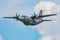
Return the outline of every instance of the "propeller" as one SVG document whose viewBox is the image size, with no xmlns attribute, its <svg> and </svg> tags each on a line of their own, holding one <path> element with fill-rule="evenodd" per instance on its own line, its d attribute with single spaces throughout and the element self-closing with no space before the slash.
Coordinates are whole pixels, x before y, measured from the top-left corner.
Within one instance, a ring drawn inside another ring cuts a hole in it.
<svg viewBox="0 0 60 40">
<path fill-rule="evenodd" d="M 33 19 L 34 18 L 36 18 L 37 14 L 36 15 L 34 11 Z"/>
<path fill-rule="evenodd" d="M 18 20 L 20 15 L 17 15 L 17 12 L 16 15 L 13 17 L 16 18 L 17 22 Z"/>
</svg>

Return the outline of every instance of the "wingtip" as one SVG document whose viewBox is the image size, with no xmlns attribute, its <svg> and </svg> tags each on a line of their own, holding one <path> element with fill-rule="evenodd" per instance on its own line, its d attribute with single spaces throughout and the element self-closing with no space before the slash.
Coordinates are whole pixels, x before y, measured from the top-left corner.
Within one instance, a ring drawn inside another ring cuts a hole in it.
<svg viewBox="0 0 60 40">
<path fill-rule="evenodd" d="M 4 18 L 6 17 L 1 17 Z"/>
<path fill-rule="evenodd" d="M 5 18 L 7 17 L 3 17 L 1 18 Z"/>
<path fill-rule="evenodd" d="M 56 14 L 51 14 L 51 16 L 54 16 L 58 14 Z"/>
<path fill-rule="evenodd" d="M 53 14 L 56 15 L 58 14 Z"/>
</svg>

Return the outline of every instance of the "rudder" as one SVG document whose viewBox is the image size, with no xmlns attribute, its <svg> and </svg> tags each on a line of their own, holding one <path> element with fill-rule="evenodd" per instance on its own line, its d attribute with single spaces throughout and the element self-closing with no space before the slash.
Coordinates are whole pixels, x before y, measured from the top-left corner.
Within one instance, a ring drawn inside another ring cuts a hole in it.
<svg viewBox="0 0 60 40">
<path fill-rule="evenodd" d="M 42 15 L 43 10 L 40 10 L 39 15 L 39 16 L 43 16 Z"/>
</svg>

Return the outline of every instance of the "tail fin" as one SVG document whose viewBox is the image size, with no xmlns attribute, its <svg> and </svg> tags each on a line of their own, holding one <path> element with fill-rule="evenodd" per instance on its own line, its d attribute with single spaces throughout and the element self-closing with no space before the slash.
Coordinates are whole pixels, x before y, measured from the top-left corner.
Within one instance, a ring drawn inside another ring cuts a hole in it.
<svg viewBox="0 0 60 40">
<path fill-rule="evenodd" d="M 43 10 L 40 10 L 39 15 L 40 19 L 41 21 L 42 19 L 42 17 L 41 17 L 40 16 L 42 16 L 42 15 Z"/>
<path fill-rule="evenodd" d="M 39 15 L 39 16 L 43 16 L 42 15 L 43 10 L 40 10 Z"/>
</svg>

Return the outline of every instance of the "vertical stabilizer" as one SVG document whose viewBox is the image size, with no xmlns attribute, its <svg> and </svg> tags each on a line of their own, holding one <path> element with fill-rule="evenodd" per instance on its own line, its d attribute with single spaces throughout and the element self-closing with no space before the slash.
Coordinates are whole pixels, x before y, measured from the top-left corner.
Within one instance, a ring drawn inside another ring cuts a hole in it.
<svg viewBox="0 0 60 40">
<path fill-rule="evenodd" d="M 42 16 L 41 18 L 43 10 L 40 10 L 39 14 L 40 20 L 42 20 Z"/>
<path fill-rule="evenodd" d="M 39 16 L 43 16 L 42 15 L 43 10 L 40 10 L 39 15 Z"/>
</svg>

